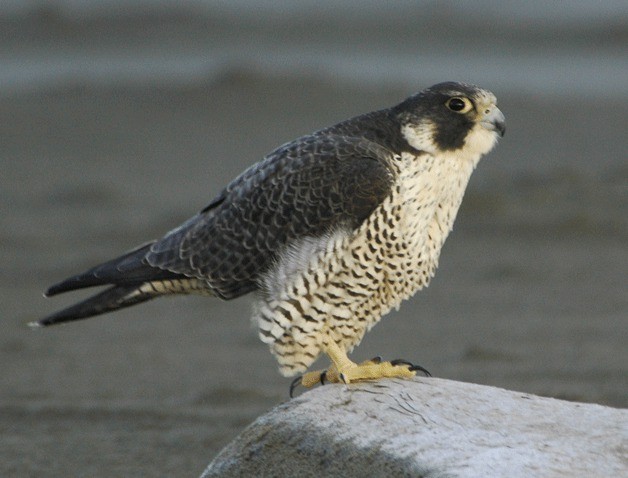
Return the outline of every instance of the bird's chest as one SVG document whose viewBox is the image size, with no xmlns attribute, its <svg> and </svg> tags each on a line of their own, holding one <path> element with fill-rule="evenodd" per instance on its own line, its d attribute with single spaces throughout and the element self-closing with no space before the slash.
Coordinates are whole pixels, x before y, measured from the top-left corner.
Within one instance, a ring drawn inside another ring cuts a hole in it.
<svg viewBox="0 0 628 478">
<path fill-rule="evenodd" d="M 385 304 L 382 313 L 400 304 L 400 302 L 428 284 L 436 269 L 441 248 L 451 229 L 472 169 L 450 160 L 427 155 L 417 157 L 406 155 L 399 159 L 396 184 L 391 195 L 368 219 L 351 239 L 346 248 L 354 265 L 347 270 L 362 270 L 365 277 L 372 277 L 372 289 L 368 307 L 378 307 L 373 304 Z"/>
<path fill-rule="evenodd" d="M 278 355 L 287 354 L 291 346 L 280 339 L 286 330 L 290 330 L 290 339 L 300 343 L 309 336 L 317 351 L 323 336 L 328 333 L 347 350 L 352 349 L 369 329 L 385 314 L 427 284 L 435 272 L 441 247 L 451 228 L 472 168 L 467 172 L 451 167 L 431 156 L 413 157 L 399 158 L 397 178 L 390 195 L 364 222 L 358 229 L 350 233 L 342 231 L 318 239 L 306 240 L 289 251 L 263 282 L 263 288 L 266 292 L 263 300 L 259 302 L 256 314 L 262 340 L 274 344 Z M 303 363 L 312 362 L 301 358 Z"/>
</svg>

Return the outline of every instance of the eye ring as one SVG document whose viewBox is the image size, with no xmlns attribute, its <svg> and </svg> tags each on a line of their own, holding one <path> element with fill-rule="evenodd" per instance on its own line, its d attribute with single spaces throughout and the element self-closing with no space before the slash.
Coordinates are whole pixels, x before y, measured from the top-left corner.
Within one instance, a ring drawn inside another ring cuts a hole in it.
<svg viewBox="0 0 628 478">
<path fill-rule="evenodd" d="M 452 111 L 457 113 L 464 114 L 470 111 L 473 107 L 473 105 L 469 99 L 465 97 L 453 97 L 448 99 L 445 105 Z"/>
</svg>

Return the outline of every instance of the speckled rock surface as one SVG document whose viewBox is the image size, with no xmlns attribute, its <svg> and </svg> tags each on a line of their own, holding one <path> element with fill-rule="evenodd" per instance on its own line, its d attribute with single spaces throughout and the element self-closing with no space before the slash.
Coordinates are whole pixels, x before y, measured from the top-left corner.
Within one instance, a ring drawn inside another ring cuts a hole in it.
<svg viewBox="0 0 628 478">
<path fill-rule="evenodd" d="M 370 476 L 453 477 L 501 477 L 628 476 L 628 410 L 552 399 L 491 387 L 431 378 L 418 378 L 413 381 L 390 380 L 346 386 L 332 385 L 317 388 L 279 406 L 258 419 L 221 452 L 208 467 L 201 477 L 278 476 L 320 477 L 331 476 L 356 477 Z"/>
</svg>

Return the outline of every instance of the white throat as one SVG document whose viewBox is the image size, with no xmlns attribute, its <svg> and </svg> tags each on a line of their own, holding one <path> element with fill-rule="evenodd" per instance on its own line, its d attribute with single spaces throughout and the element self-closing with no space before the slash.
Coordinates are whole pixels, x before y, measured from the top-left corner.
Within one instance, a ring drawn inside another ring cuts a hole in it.
<svg viewBox="0 0 628 478">
<path fill-rule="evenodd" d="M 470 161 L 475 166 L 482 155 L 487 154 L 497 143 L 498 136 L 494 131 L 490 131 L 479 124 L 475 124 L 466 136 L 463 146 L 456 150 L 443 152 L 439 150 L 438 146 L 434 140 L 435 132 L 435 125 L 427 120 L 417 125 L 403 125 L 401 133 L 411 147 L 415 149 L 419 152 L 424 152 L 433 156 L 458 158 L 458 161 L 465 162 Z"/>
</svg>

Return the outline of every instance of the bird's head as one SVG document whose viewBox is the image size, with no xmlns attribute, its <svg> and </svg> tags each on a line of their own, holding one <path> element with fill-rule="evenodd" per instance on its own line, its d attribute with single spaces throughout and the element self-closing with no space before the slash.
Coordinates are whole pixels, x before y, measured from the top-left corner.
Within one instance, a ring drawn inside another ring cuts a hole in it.
<svg viewBox="0 0 628 478">
<path fill-rule="evenodd" d="M 396 107 L 395 111 L 401 123 L 402 133 L 409 145 L 416 150 L 432 154 L 445 153 L 461 153 L 470 157 L 478 157 L 490 151 L 505 132 L 505 117 L 496 105 L 496 97 L 490 92 L 473 85 L 453 82 L 447 82 L 435 85 L 409 98 Z"/>
</svg>

